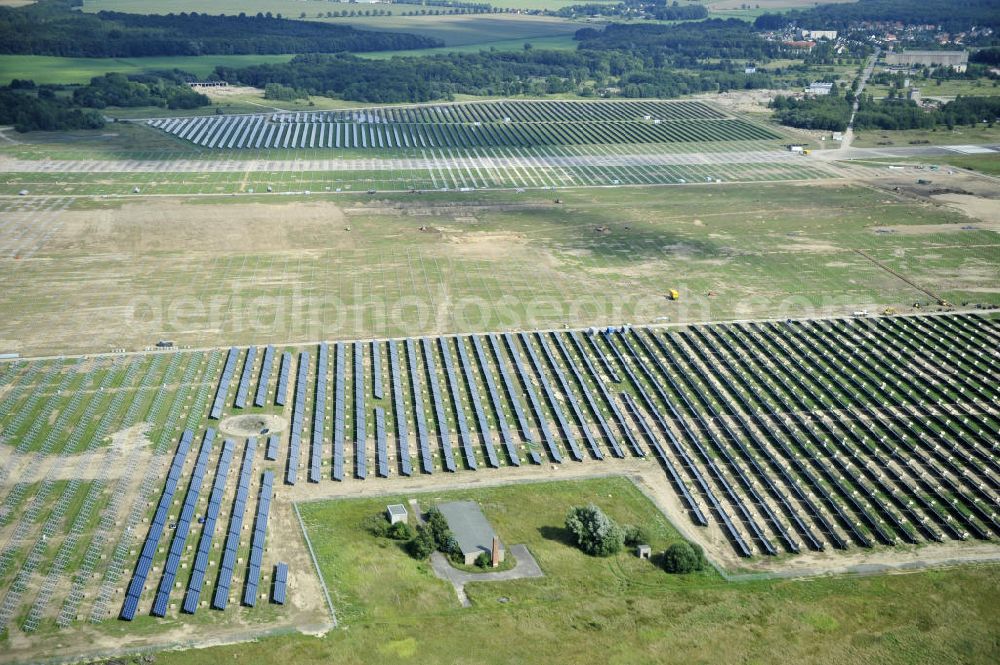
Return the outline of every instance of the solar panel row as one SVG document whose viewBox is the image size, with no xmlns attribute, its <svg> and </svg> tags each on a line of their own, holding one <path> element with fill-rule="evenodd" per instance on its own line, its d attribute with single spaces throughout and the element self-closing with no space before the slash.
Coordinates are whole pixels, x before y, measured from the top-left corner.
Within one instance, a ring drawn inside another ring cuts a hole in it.
<svg viewBox="0 0 1000 665">
<path fill-rule="evenodd" d="M 255 606 L 259 584 L 270 504 L 272 498 L 274 474 L 270 471 L 264 471 L 262 479 L 260 493 L 254 525 L 254 531 L 252 536 L 247 575 L 244 588 L 243 604 L 251 607 Z"/>
<path fill-rule="evenodd" d="M 383 380 L 383 373 L 381 355 L 381 344 L 377 341 L 372 341 L 371 345 L 372 355 L 373 396 L 377 399 L 384 399 Z"/>
<path fill-rule="evenodd" d="M 475 470 L 477 465 L 471 436 L 469 432 L 465 415 L 461 400 L 461 390 L 454 372 L 452 360 L 445 337 L 438 337 L 438 344 L 444 366 L 450 396 L 455 415 L 464 456 L 468 468 Z"/>
<path fill-rule="evenodd" d="M 445 471 L 454 472 L 456 468 L 451 444 L 450 433 L 444 405 L 438 380 L 433 348 L 431 341 L 427 338 L 421 339 L 426 376 L 431 395 L 437 427 L 440 447 L 442 451 Z"/>
<path fill-rule="evenodd" d="M 322 459 L 322 449 L 324 438 L 325 410 L 326 406 L 326 391 L 328 368 L 328 346 L 324 343 L 320 343 L 318 352 L 313 419 L 311 434 L 311 441 L 309 475 L 309 482 L 319 483 L 320 475 Z"/>
<path fill-rule="evenodd" d="M 285 483 L 291 485 L 296 484 L 301 444 L 301 438 L 303 429 L 310 354 L 304 351 L 299 354 L 297 368 L 289 442 L 289 452 L 286 466 Z"/>
<path fill-rule="evenodd" d="M 210 550 L 226 484 L 227 476 L 236 444 L 231 439 L 225 439 L 218 463 L 214 482 L 210 496 L 202 531 L 199 541 L 197 551 L 182 607 L 183 611 L 192 614 L 196 612 L 200 597 L 201 589 L 204 584 L 204 578 L 208 568 Z"/>
<path fill-rule="evenodd" d="M 281 363 L 274 401 L 276 406 L 284 406 L 286 403 L 288 388 L 288 382 L 292 360 L 292 354 L 289 352 L 283 352 L 281 358 Z"/>
<path fill-rule="evenodd" d="M 355 414 L 354 429 L 355 451 L 355 473 L 358 478 L 363 479 L 367 476 L 366 463 L 366 450 L 367 428 L 365 402 L 366 395 L 364 377 L 364 345 L 360 342 L 354 342 L 353 349 L 354 373 L 353 377 L 354 385 L 354 400 Z"/>
<path fill-rule="evenodd" d="M 335 394 L 334 417 L 333 450 L 333 467 L 332 476 L 334 480 L 342 481 L 344 465 L 345 411 L 345 376 L 346 372 L 345 363 L 345 345 L 338 342 L 335 346 Z"/>
<path fill-rule="evenodd" d="M 389 340 L 388 345 L 394 409 L 400 468 L 400 473 L 405 476 L 411 476 L 412 470 L 409 449 L 409 437 L 404 399 L 404 387 L 399 372 L 400 360 L 398 354 L 397 344 L 395 340 Z"/>
<path fill-rule="evenodd" d="M 166 525 L 168 513 L 194 434 L 189 430 L 184 430 L 174 455 L 160 499 L 127 590 L 120 615 L 122 619 L 132 621 L 138 608 L 139 599 L 143 591 L 163 530 Z"/>
<path fill-rule="evenodd" d="M 385 411 L 380 407 L 375 407 L 374 411 L 375 421 L 376 450 L 377 470 L 377 475 L 384 478 L 389 476 L 389 470 L 387 446 L 385 426 Z"/>
<path fill-rule="evenodd" d="M 407 353 L 414 414 L 416 424 L 422 471 L 426 473 L 433 473 L 433 462 L 429 444 L 427 427 L 424 414 L 424 406 L 417 363 L 416 346 L 413 339 L 409 338 L 405 341 Z"/>
<path fill-rule="evenodd" d="M 244 408 L 246 404 L 252 373 L 257 351 L 257 347 L 251 346 L 248 350 L 241 375 L 234 403 L 235 408 Z"/>
<path fill-rule="evenodd" d="M 275 350 L 272 345 L 268 345 L 265 349 L 260 372 L 254 402 L 254 406 L 261 407 L 265 406 L 269 378 L 272 370 Z"/>
<path fill-rule="evenodd" d="M 224 610 L 228 605 L 233 573 L 237 564 L 237 553 L 249 491 L 257 442 L 255 438 L 249 438 L 246 443 L 237 489 L 229 522 L 227 535 L 211 607 L 215 609 Z"/>
<path fill-rule="evenodd" d="M 235 347 L 231 347 L 228 352 L 227 356 L 215 395 L 212 406 L 210 410 L 209 418 L 218 420 L 220 418 L 225 404 L 225 398 L 236 367 L 239 354 L 239 350 Z"/>
<path fill-rule="evenodd" d="M 152 614 L 163 618 L 166 614 L 170 593 L 173 587 L 197 503 L 209 455 L 215 435 L 215 430 L 209 427 L 203 435 L 203 439 L 189 483 L 180 514 L 175 525 L 173 538 L 165 561 L 163 574 L 154 599 Z"/>
</svg>

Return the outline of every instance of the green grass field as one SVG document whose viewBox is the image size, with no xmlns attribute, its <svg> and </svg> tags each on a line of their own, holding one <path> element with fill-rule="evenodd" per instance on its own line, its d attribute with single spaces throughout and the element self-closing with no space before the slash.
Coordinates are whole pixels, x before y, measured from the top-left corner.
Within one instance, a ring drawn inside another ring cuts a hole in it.
<svg viewBox="0 0 1000 665">
<path fill-rule="evenodd" d="M 158 663 L 210 663 L 232 658 L 247 662 L 326 662 L 331 659 L 349 663 L 454 662 L 459 641 L 463 658 L 490 663 L 610 663 L 765 662 L 777 655 L 799 662 L 831 662 L 923 663 L 960 654 L 964 663 L 988 663 L 998 656 L 993 636 L 998 594 L 996 567 L 985 566 L 893 576 L 727 583 L 712 572 L 679 577 L 670 576 L 627 552 L 608 559 L 589 558 L 568 543 L 562 521 L 569 506 L 594 501 L 619 521 L 648 524 L 656 552 L 678 537 L 673 528 L 630 482 L 622 478 L 521 485 L 414 496 L 425 505 L 442 498 L 476 499 L 505 542 L 527 544 L 546 574 L 542 579 L 467 586 L 474 607 L 459 609 L 451 589 L 389 541 L 378 541 L 359 528 L 359 521 L 398 497 L 303 504 L 302 513 L 339 613 L 341 627 L 325 637 L 283 636 L 266 642 L 158 655 Z"/>
<path fill-rule="evenodd" d="M 320 21 L 344 25 L 350 25 L 356 28 L 417 34 L 442 40 L 448 47 L 480 45 L 487 49 L 491 43 L 570 36 L 583 26 L 579 23 L 552 17 L 509 14 L 489 15 L 419 16 L 402 16 L 398 15 L 324 19 Z"/>
<path fill-rule="evenodd" d="M 234 55 L 131 58 L 127 59 L 107 58 L 71 58 L 47 56 L 2 55 L 0 59 L 0 84 L 5 85 L 13 78 L 30 79 L 39 84 L 85 84 L 92 78 L 108 72 L 117 72 L 132 74 L 176 68 L 200 76 L 208 76 L 216 66 L 247 66 L 258 64 L 287 62 L 293 55 Z"/>
<path fill-rule="evenodd" d="M 1000 128 L 980 124 L 975 127 L 959 126 L 950 131 L 944 126 L 929 130 L 857 130 L 852 146 L 861 148 L 885 146 L 901 146 L 926 144 L 933 145 L 971 145 L 990 144 L 1000 142 Z"/>
<path fill-rule="evenodd" d="M 260 12 L 280 13 L 286 18 L 299 18 L 304 11 L 308 19 L 315 19 L 317 14 L 346 9 L 365 10 L 365 6 L 350 6 L 340 3 L 323 0 L 214 0 L 209 7 L 196 0 L 166 0 L 161 2 L 154 0 L 85 0 L 84 11 L 92 12 L 105 11 L 117 11 L 146 14 L 158 14 L 208 11 L 213 14 L 235 14 L 242 12 L 253 14 Z M 495 7 L 519 10 L 538 9 L 555 9 L 575 3 L 571 0 L 497 0 L 489 3 Z M 422 9 L 419 5 L 399 5 L 389 8 L 397 14 Z M 607 2 L 611 0 L 596 0 L 596 2 Z"/>
</svg>

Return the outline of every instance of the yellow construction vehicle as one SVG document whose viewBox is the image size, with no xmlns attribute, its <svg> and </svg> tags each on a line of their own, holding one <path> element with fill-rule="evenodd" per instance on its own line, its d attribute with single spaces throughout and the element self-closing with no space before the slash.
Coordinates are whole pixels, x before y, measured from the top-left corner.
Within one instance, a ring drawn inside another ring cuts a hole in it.
<svg viewBox="0 0 1000 665">
<path fill-rule="evenodd" d="M 811 150 L 809 149 L 803 149 L 802 154 L 805 155 L 809 155 L 811 154 Z"/>
<path fill-rule="evenodd" d="M 674 301 L 679 300 L 679 292 L 675 289 L 671 289 L 668 294 L 668 299 Z"/>
<path fill-rule="evenodd" d="M 895 315 L 897 312 L 896 308 L 892 307 L 887 307 L 883 310 L 882 314 L 886 316 L 888 316 Z"/>
</svg>

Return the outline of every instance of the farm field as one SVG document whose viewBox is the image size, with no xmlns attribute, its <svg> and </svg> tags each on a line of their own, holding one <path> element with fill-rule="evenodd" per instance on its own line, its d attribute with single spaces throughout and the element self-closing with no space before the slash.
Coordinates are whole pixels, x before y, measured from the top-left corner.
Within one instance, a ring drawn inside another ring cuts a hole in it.
<svg viewBox="0 0 1000 665">
<path fill-rule="evenodd" d="M 229 55 L 117 58 L 75 58 L 51 56 L 11 55 L 1 55 L 0 60 L 0 85 L 8 85 L 13 78 L 30 79 L 39 84 L 86 84 L 92 78 L 111 72 L 133 74 L 176 68 L 203 77 L 211 74 L 216 66 L 244 66 L 288 62 L 293 55 Z"/>
<path fill-rule="evenodd" d="M 285 18 L 299 18 L 302 12 L 306 13 L 308 19 L 314 19 L 319 12 L 336 11 L 353 8 L 342 7 L 340 3 L 332 3 L 322 0 L 214 0 L 212 4 L 212 13 L 238 14 L 240 12 L 252 13 L 263 12 L 282 13 Z M 166 0 L 162 1 L 146 0 L 84 0 L 84 11 L 92 12 L 105 11 L 118 11 L 145 14 L 158 14 L 199 11 L 204 11 L 204 4 L 193 0 Z M 517 9 L 556 9 L 574 3 L 568 0 L 497 0 L 488 4 L 494 7 Z M 408 11 L 419 11 L 420 5 L 400 5 L 391 9 L 397 13 Z M 596 0 L 597 4 L 611 0 Z"/>
<path fill-rule="evenodd" d="M 974 127 L 961 126 L 949 131 L 945 128 L 939 128 L 935 131 L 931 130 L 857 130 L 852 146 L 857 147 L 877 147 L 889 145 L 898 146 L 927 144 L 932 145 L 975 145 L 1000 143 L 1000 128 L 983 125 Z"/>
<path fill-rule="evenodd" d="M 984 350 L 1000 340 L 996 320 L 968 314 L 620 330 L 597 335 L 583 331 L 413 338 L 314 345 L 238 348 L 9 362 L 1 366 L 5 469 L 0 517 L 7 535 L 0 557 L 5 659 L 48 654 L 51 635 L 95 648 L 167 645 L 183 639 L 188 628 L 211 626 L 214 636 L 251 636 L 292 626 L 308 631 L 330 627 L 290 503 L 308 501 L 300 509 L 341 626 L 358 629 L 422 612 L 431 617 L 451 614 L 450 594 L 389 543 L 381 546 L 389 577 L 401 583 L 371 594 L 363 575 L 374 555 L 344 533 L 400 491 L 478 499 L 509 543 L 526 542 L 546 572 L 546 579 L 468 589 L 476 612 L 502 594 L 514 608 L 540 607 L 579 587 L 575 576 L 612 575 L 634 592 L 727 590 L 713 572 L 674 582 L 627 554 L 608 565 L 568 548 L 558 524 L 568 505 L 592 496 L 622 522 L 645 524 L 658 550 L 681 537 L 698 541 L 724 571 L 759 578 L 829 569 L 995 557 L 999 525 L 991 512 L 997 469 L 990 447 L 998 427 L 996 369 Z M 268 603 L 272 566 L 290 561 L 290 606 Z M 559 478 L 574 479 L 537 494 L 528 486 L 468 489 L 467 474 L 491 483 Z M 176 514 L 181 498 L 200 514 L 212 502 L 222 507 L 202 528 L 187 509 Z M 852 349 L 850 368 L 824 351 Z M 973 659 L 990 651 L 972 632 Z M 996 590 L 988 585 L 974 595 L 988 605 Z M 605 474 L 630 476 L 637 486 L 620 479 L 585 480 Z M 951 640 L 952 622 L 942 622 L 939 639 Z M 261 540 L 243 533 L 242 525 L 256 524 Z M 605 585 L 610 603 L 623 587 Z M 956 373 L 938 372 L 946 357 Z M 119 612 L 134 623 L 111 621 Z M 372 494 L 363 502 L 342 500 Z"/>
<path fill-rule="evenodd" d="M 394 16 L 377 16 L 345 17 L 314 19 L 319 22 L 347 25 L 360 29 L 410 33 L 442 40 L 446 47 L 473 46 L 479 48 L 488 48 L 489 43 L 499 39 L 528 41 L 533 39 L 571 36 L 585 24 L 555 17 L 514 14 L 478 14 L 431 16 L 400 16 L 409 6 L 400 5 L 394 9 Z M 420 5 L 413 5 L 412 9 L 419 10 Z"/>
</svg>

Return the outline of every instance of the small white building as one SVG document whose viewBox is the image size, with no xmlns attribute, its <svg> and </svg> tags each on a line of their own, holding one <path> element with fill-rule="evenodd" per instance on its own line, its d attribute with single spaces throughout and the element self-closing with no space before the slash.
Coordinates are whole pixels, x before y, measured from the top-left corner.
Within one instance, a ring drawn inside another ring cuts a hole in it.
<svg viewBox="0 0 1000 665">
<path fill-rule="evenodd" d="M 829 95 L 832 90 L 833 84 L 832 82 L 812 82 L 806 90 L 807 93 L 817 95 Z"/>
<path fill-rule="evenodd" d="M 408 522 L 408 513 L 405 507 L 401 504 L 393 504 L 387 506 L 387 516 L 391 524 L 395 524 L 399 522 Z"/>
<path fill-rule="evenodd" d="M 824 40 L 833 41 L 837 39 L 837 30 L 819 30 L 801 29 L 801 38 L 815 41 Z"/>
</svg>

